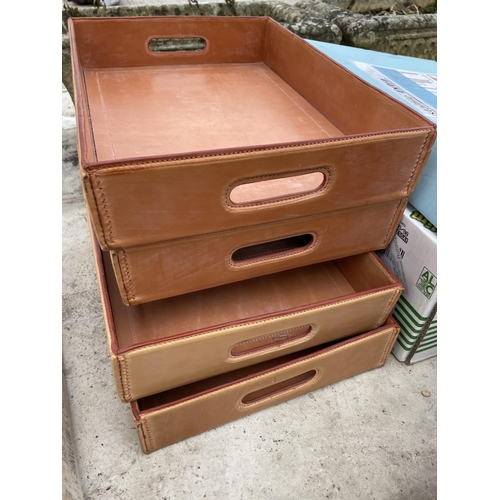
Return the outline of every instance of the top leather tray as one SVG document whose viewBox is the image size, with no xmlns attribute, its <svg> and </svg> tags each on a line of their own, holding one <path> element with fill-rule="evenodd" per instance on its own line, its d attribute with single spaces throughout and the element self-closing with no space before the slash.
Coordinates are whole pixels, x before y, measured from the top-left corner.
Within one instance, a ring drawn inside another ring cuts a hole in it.
<svg viewBox="0 0 500 500">
<path fill-rule="evenodd" d="M 125 248 L 365 205 L 407 198 L 414 188 L 435 140 L 435 125 L 345 69 L 268 17 L 154 17 L 69 19 L 80 162 L 84 191 L 102 250 Z"/>
</svg>

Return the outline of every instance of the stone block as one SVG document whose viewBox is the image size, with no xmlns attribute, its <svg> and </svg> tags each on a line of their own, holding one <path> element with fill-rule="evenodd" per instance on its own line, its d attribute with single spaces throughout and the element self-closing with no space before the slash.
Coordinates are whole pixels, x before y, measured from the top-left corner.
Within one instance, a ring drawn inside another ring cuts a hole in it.
<svg viewBox="0 0 500 500">
<path fill-rule="evenodd" d="M 435 7 L 437 4 L 437 0 L 324 0 L 325 3 L 343 9 L 347 9 L 353 12 L 364 13 L 368 13 L 375 10 L 384 9 L 390 9 L 396 6 L 402 6 L 404 7 L 415 6 L 421 9 L 428 7 Z"/>
<path fill-rule="evenodd" d="M 348 14 L 340 14 L 334 18 L 334 22 L 341 30 L 343 35 L 342 40 L 343 44 L 375 51 L 427 59 L 437 60 L 437 14 L 398 15 L 390 16 L 368 16 L 357 14 Z"/>
</svg>

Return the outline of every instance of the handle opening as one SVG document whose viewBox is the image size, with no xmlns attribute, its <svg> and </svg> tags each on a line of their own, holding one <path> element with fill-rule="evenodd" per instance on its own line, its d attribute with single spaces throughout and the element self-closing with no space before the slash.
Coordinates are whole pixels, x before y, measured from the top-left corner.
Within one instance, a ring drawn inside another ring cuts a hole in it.
<svg viewBox="0 0 500 500">
<path fill-rule="evenodd" d="M 232 203 L 239 206 L 244 206 L 261 203 L 278 201 L 293 197 L 294 198 L 311 194 L 321 189 L 324 185 L 326 181 L 325 173 L 318 171 L 295 176 L 279 177 L 258 181 L 253 181 L 240 184 L 235 187 L 230 191 L 229 198 Z"/>
<path fill-rule="evenodd" d="M 296 236 L 290 237 L 245 247 L 239 249 L 234 252 L 231 257 L 233 262 L 238 263 L 255 260 L 263 256 L 268 256 L 281 257 L 301 249 L 304 250 L 309 247 L 314 239 L 313 234 L 303 234 Z"/>
<path fill-rule="evenodd" d="M 249 404 L 259 402 L 272 396 L 276 395 L 289 389 L 297 387 L 304 384 L 313 378 L 317 372 L 316 370 L 310 370 L 310 371 L 264 388 L 250 393 L 243 397 L 242 404 Z"/>
<path fill-rule="evenodd" d="M 188 37 L 184 38 L 180 37 L 174 38 L 161 38 L 157 37 L 149 40 L 148 45 L 148 49 L 152 52 L 200 52 L 205 50 L 207 44 L 205 39 L 200 37 Z"/>
<path fill-rule="evenodd" d="M 258 337 L 241 342 L 233 346 L 230 350 L 230 356 L 235 357 L 242 356 L 277 347 L 300 339 L 309 335 L 312 330 L 312 325 L 305 325 L 292 329 L 275 332 L 268 335 Z"/>
</svg>

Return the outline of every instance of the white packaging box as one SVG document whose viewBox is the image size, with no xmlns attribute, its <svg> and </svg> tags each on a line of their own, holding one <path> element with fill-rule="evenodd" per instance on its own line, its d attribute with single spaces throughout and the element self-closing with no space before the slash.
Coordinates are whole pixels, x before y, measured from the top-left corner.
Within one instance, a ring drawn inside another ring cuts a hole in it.
<svg viewBox="0 0 500 500">
<path fill-rule="evenodd" d="M 364 80 L 407 105 L 437 124 L 437 61 L 390 54 L 323 42 L 307 40 L 311 45 Z M 426 217 L 434 226 L 438 226 L 437 219 L 437 141 L 436 141 L 415 189 L 409 199 L 410 203 Z"/>
<path fill-rule="evenodd" d="M 409 204 L 406 209 L 393 239 L 385 250 L 378 252 L 379 257 L 400 280 L 405 288 L 392 313 L 394 318 L 401 327 L 401 331 L 394 346 L 392 353 L 400 361 L 411 364 L 437 355 L 437 228 L 411 205 Z"/>
</svg>

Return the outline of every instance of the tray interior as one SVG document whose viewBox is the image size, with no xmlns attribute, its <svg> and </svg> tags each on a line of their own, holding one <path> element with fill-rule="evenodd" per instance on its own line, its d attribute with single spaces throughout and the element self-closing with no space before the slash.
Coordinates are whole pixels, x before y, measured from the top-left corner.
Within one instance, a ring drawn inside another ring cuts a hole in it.
<svg viewBox="0 0 500 500">
<path fill-rule="evenodd" d="M 303 309 L 350 295 L 395 284 L 393 278 L 380 267 L 374 264 L 374 256 L 367 254 L 308 266 L 170 298 L 134 306 L 125 306 L 121 299 L 109 255 L 103 251 L 103 259 L 109 297 L 112 312 L 115 338 L 119 352 L 132 348 L 136 345 L 190 334 L 197 332 L 278 314 L 294 309 Z"/>
<path fill-rule="evenodd" d="M 114 160 L 184 154 L 189 155 L 225 148 L 243 148 L 321 140 L 356 134 L 367 134 L 429 126 L 429 122 L 361 80 L 271 19 L 263 17 L 187 16 L 160 16 L 156 17 L 70 19 L 69 26 L 75 75 L 78 113 L 84 158 L 99 163 Z M 186 47 L 177 52 L 157 51 L 150 46 L 151 42 L 189 41 L 195 38 L 205 42 L 204 50 Z"/>
<path fill-rule="evenodd" d="M 325 139 L 345 135 L 263 62 L 252 63 L 179 65 L 127 68 L 85 69 L 84 74 L 96 160 L 103 161 L 147 156 L 164 155 L 230 148 Z"/>
</svg>

